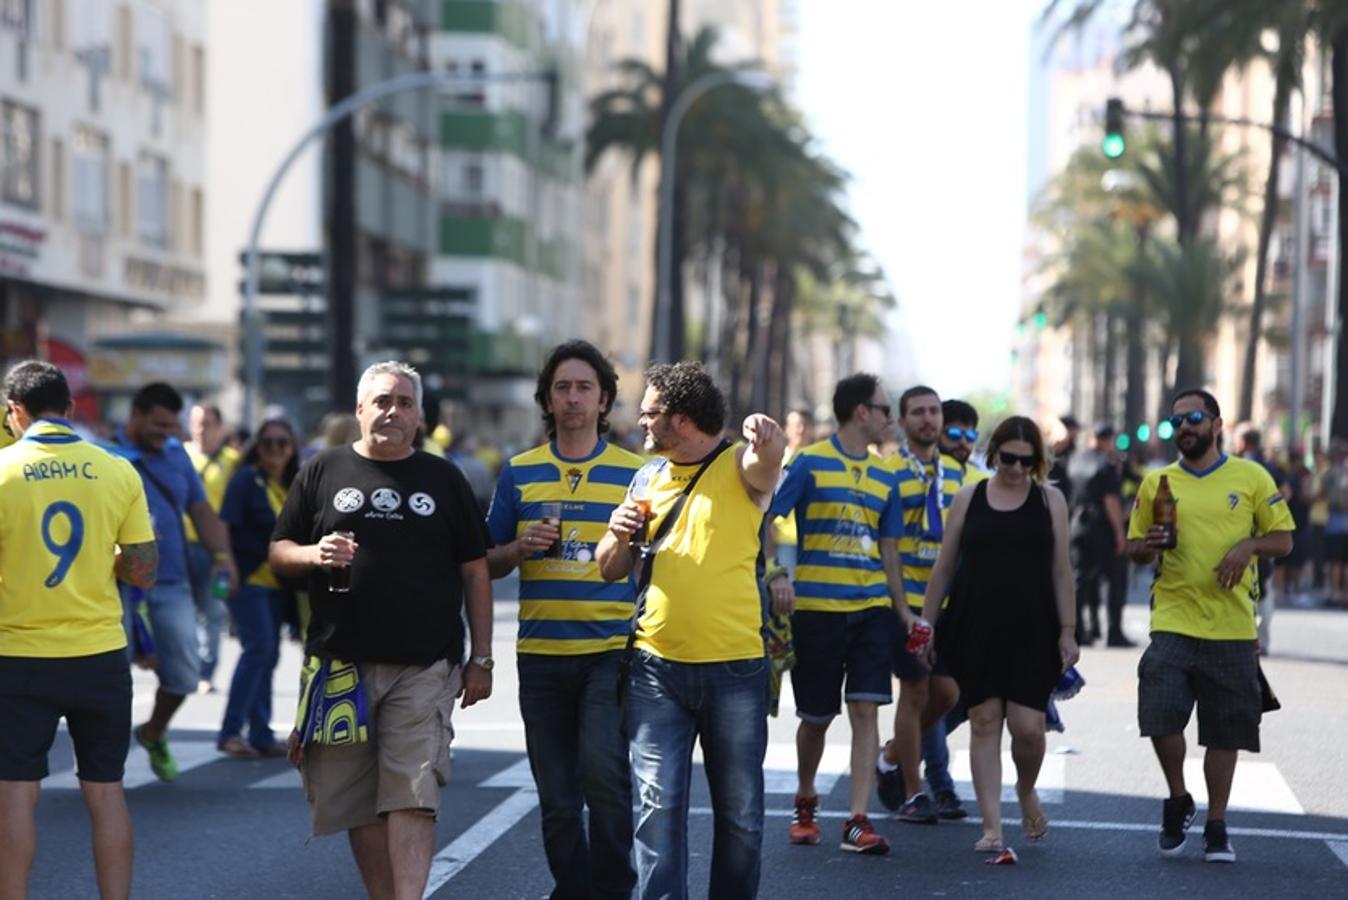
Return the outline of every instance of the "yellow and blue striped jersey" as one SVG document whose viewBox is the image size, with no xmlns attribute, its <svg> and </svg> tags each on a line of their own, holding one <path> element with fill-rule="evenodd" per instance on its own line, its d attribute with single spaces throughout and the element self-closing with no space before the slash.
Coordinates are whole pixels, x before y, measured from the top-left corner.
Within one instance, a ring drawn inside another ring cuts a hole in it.
<svg viewBox="0 0 1348 900">
<path fill-rule="evenodd" d="M 794 516 L 798 534 L 798 559 L 795 577 L 796 608 L 805 611 L 853 612 L 864 608 L 892 606 L 880 553 L 880 540 L 900 537 L 903 524 L 896 498 L 894 465 L 873 451 L 859 457 L 847 454 L 834 436 L 802 449 L 792 461 L 773 498 L 770 516 Z"/>
<path fill-rule="evenodd" d="M 903 533 L 899 543 L 906 600 L 909 606 L 920 609 L 923 604 L 928 580 L 943 538 L 945 518 L 955 495 L 963 485 L 964 472 L 958 462 L 947 456 L 937 455 L 937 460 L 923 463 L 906 448 L 902 448 L 894 459 L 896 474 L 896 491 L 903 518 Z"/>
<path fill-rule="evenodd" d="M 624 648 L 630 630 L 634 596 L 631 581 L 606 583 L 599 572 L 594 549 L 606 531 L 612 511 L 623 502 L 629 484 L 642 462 L 640 457 L 601 439 L 591 456 L 573 461 L 560 456 L 552 442 L 514 456 L 502 468 L 487 518 L 488 531 L 497 545 L 515 540 L 525 527 L 542 519 L 542 503 L 561 503 L 562 539 L 561 558 L 549 558 L 540 552 L 521 564 L 518 652 L 554 655 L 576 655 Z"/>
<path fill-rule="evenodd" d="M 149 543 L 155 539 L 141 478 L 129 463 L 80 438 L 65 420 L 45 419 L 33 423 L 18 442 L 0 451 L 0 656 L 64 658 L 109 652 L 126 646 L 121 602 L 113 576 L 117 545 Z"/>
</svg>

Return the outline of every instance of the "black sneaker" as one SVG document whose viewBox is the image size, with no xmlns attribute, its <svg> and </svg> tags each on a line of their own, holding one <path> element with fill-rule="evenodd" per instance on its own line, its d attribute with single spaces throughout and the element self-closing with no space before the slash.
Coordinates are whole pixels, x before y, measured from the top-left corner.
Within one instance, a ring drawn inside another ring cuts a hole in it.
<svg viewBox="0 0 1348 900">
<path fill-rule="evenodd" d="M 1205 861 L 1213 863 L 1235 863 L 1236 855 L 1228 837 L 1224 820 L 1210 820 L 1205 824 L 1203 839 Z"/>
<path fill-rule="evenodd" d="M 903 804 L 905 787 L 901 769 L 897 767 L 887 772 L 877 765 L 876 774 L 876 787 L 878 796 L 882 805 L 890 811 L 898 811 Z M 880 758 L 883 759 L 883 750 Z"/>
<path fill-rule="evenodd" d="M 955 792 L 951 790 L 941 790 L 934 793 L 934 805 L 938 818 L 944 820 L 960 820 L 966 818 L 968 814 Z"/>
<path fill-rule="evenodd" d="M 1162 829 L 1158 839 L 1158 847 L 1162 855 L 1171 856 L 1176 855 L 1184 846 L 1186 839 L 1186 831 L 1193 822 L 1196 815 L 1196 809 L 1191 795 L 1187 793 L 1182 797 L 1164 799 Z"/>
<path fill-rule="evenodd" d="M 916 824 L 936 824 L 938 820 L 937 811 L 931 799 L 924 793 L 919 793 L 914 795 L 905 802 L 899 810 L 897 818 L 901 821 Z"/>
</svg>

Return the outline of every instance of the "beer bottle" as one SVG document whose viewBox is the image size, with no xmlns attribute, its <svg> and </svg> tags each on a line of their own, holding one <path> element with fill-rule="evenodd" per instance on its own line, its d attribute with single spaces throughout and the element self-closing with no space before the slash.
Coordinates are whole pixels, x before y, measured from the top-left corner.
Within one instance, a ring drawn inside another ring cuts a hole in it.
<svg viewBox="0 0 1348 900">
<path fill-rule="evenodd" d="M 1174 549 L 1177 542 L 1177 505 L 1166 475 L 1161 475 L 1159 485 L 1153 501 L 1153 525 L 1164 526 L 1166 530 L 1166 538 L 1160 549 Z"/>
</svg>

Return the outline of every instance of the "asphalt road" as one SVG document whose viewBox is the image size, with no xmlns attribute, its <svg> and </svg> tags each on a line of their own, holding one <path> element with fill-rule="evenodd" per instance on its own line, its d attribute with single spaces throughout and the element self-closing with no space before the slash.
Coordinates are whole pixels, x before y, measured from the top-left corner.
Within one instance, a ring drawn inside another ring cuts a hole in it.
<svg viewBox="0 0 1348 900">
<path fill-rule="evenodd" d="M 1233 866 L 1206 865 L 1201 861 L 1201 813 L 1182 858 L 1162 860 L 1154 849 L 1164 785 L 1147 743 L 1136 734 L 1135 673 L 1139 649 L 1090 649 L 1080 667 L 1089 683 L 1077 698 L 1061 706 L 1067 732 L 1052 735 L 1040 789 L 1052 830 L 1040 845 L 1018 840 L 1017 807 L 1008 795 L 1004 807 L 1009 841 L 1021 858 L 1016 866 L 989 867 L 971 848 L 979 834 L 976 819 L 930 826 L 906 825 L 885 817 L 877 803 L 872 816 L 895 849 L 887 858 L 859 858 L 836 849 L 848 798 L 846 723 L 839 721 L 831 732 L 821 775 L 823 842 L 819 847 L 793 847 L 785 841 L 794 784 L 794 718 L 788 689 L 781 718 L 772 720 L 766 774 L 769 789 L 762 895 L 785 899 L 827 895 L 1028 896 L 1348 896 L 1348 790 L 1343 773 L 1348 730 L 1348 612 L 1300 609 L 1280 611 L 1274 623 L 1273 653 L 1264 666 L 1285 707 L 1265 719 L 1262 754 L 1242 756 L 1228 820 L 1240 862 Z M 216 753 L 213 740 L 224 706 L 223 694 L 190 698 L 170 735 L 184 774 L 171 786 L 155 782 L 138 747 L 128 762 L 129 798 L 136 829 L 135 896 L 147 898 L 292 897 L 344 898 L 364 895 L 343 838 L 309 839 L 307 809 L 294 772 L 282 761 L 235 762 Z M 524 755 L 512 651 L 515 608 L 508 582 L 498 592 L 495 650 L 498 672 L 493 698 L 468 712 L 456 712 L 453 781 L 444 790 L 431 897 L 543 898 L 552 887 L 541 848 L 539 817 Z M 59 736 L 39 808 L 39 853 L 33 880 L 34 898 L 95 897 L 87 825 L 73 776 L 69 743 Z M 692 896 L 704 896 L 709 862 L 711 821 L 705 785 L 698 779 L 690 825 Z M 287 646 L 276 682 L 277 719 L 287 718 L 294 707 L 298 650 Z M 960 792 L 975 811 L 967 773 L 967 728 L 950 737 Z M 137 674 L 136 721 L 146 716 L 153 690 L 153 678 Z M 1134 604 L 1126 619 L 1135 637 L 1145 632 L 1146 608 Z M 1192 789 L 1201 787 L 1201 763 L 1191 724 Z"/>
</svg>

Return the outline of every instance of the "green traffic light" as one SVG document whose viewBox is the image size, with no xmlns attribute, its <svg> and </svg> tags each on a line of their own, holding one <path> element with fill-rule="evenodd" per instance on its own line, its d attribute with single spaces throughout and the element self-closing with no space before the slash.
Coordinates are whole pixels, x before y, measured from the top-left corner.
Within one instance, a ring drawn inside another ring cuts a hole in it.
<svg viewBox="0 0 1348 900">
<path fill-rule="evenodd" d="M 1172 438 L 1174 434 L 1174 428 L 1169 421 L 1163 421 L 1158 425 L 1157 432 L 1158 436 L 1163 440 L 1168 440 Z"/>
<path fill-rule="evenodd" d="M 1149 424 L 1143 422 L 1136 430 L 1136 435 L 1138 442 L 1145 443 L 1149 441 L 1151 436 L 1151 428 Z"/>
<path fill-rule="evenodd" d="M 1108 133 L 1104 138 L 1102 144 L 1102 151 L 1105 157 L 1109 159 L 1118 159 L 1124 155 L 1126 144 L 1124 136 L 1119 133 Z"/>
<path fill-rule="evenodd" d="M 1115 443 L 1117 449 L 1121 452 L 1126 452 L 1129 448 L 1131 444 L 1131 438 L 1126 434 L 1120 433 L 1122 434 L 1117 435 Z"/>
<path fill-rule="evenodd" d="M 1046 327 L 1048 323 L 1048 318 L 1046 313 L 1040 312 L 1034 316 L 1034 326 L 1039 329 L 1042 329 Z"/>
</svg>

